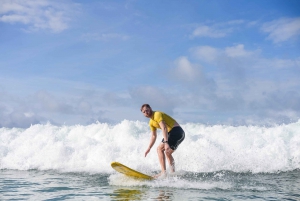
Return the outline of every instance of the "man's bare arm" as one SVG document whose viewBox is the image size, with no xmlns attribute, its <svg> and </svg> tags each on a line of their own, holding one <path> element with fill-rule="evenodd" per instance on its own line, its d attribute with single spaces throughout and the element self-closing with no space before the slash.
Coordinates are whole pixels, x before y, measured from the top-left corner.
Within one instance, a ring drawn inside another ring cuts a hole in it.
<svg viewBox="0 0 300 201">
<path fill-rule="evenodd" d="M 167 127 L 164 121 L 161 121 L 159 124 L 162 131 L 163 137 L 164 137 L 164 141 L 168 141 L 168 132 Z M 164 147 L 166 152 L 169 152 L 170 148 L 168 142 L 167 144 L 166 142 Z"/>
<path fill-rule="evenodd" d="M 150 151 L 156 140 L 157 136 L 156 130 L 154 131 L 152 131 L 152 133 L 149 146 L 145 153 L 145 158 L 147 155 Z"/>
</svg>

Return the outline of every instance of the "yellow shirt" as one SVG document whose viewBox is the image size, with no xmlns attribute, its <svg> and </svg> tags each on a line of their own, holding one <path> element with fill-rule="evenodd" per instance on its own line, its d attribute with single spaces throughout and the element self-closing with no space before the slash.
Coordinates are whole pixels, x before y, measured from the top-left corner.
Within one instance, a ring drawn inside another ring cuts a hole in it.
<svg viewBox="0 0 300 201">
<path fill-rule="evenodd" d="M 164 121 L 167 127 L 168 133 L 173 127 L 175 122 L 176 122 L 173 118 L 166 114 L 162 112 L 158 111 L 153 111 L 153 114 L 149 121 L 149 125 L 151 130 L 153 131 L 157 130 L 157 128 L 161 129 L 159 125 L 160 122 L 163 121 Z"/>
</svg>

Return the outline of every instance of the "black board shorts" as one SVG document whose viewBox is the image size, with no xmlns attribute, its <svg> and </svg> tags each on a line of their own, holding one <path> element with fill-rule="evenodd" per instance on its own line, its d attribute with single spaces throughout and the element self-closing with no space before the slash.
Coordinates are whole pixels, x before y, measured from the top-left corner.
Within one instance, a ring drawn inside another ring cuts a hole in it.
<svg viewBox="0 0 300 201">
<path fill-rule="evenodd" d="M 184 140 L 185 136 L 185 132 L 184 131 L 180 126 L 175 126 L 177 127 L 173 127 L 170 131 L 169 133 L 168 131 L 168 143 L 169 145 L 172 150 L 176 150 L 180 143 Z M 164 138 L 163 137 L 162 142 L 164 142 Z"/>
</svg>

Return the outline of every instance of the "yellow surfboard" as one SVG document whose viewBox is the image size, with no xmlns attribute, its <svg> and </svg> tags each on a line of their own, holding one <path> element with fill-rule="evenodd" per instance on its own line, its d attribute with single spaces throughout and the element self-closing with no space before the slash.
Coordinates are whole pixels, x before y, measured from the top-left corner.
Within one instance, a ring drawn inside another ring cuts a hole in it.
<svg viewBox="0 0 300 201">
<path fill-rule="evenodd" d="M 118 162 L 112 162 L 111 164 L 112 168 L 119 172 L 128 176 L 140 179 L 145 179 L 150 180 L 154 179 L 153 177 L 142 173 L 132 169 Z"/>
</svg>

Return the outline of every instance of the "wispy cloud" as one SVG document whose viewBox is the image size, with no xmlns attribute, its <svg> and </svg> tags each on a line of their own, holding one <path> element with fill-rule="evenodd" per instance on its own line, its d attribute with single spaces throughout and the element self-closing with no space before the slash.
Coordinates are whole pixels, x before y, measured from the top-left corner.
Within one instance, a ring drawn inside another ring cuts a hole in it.
<svg viewBox="0 0 300 201">
<path fill-rule="evenodd" d="M 139 86 L 133 88 L 129 90 L 130 95 L 133 101 L 138 102 L 139 106 L 143 103 L 147 103 L 151 105 L 154 108 L 164 108 L 164 111 L 171 115 L 173 114 L 173 111 L 174 107 L 179 100 L 174 98 L 173 99 L 173 95 L 170 95 L 170 90 L 166 90 L 163 88 L 156 87 L 152 86 Z"/>
<path fill-rule="evenodd" d="M 256 119 L 252 121 L 257 123 L 260 121 L 265 122 L 271 119 L 275 121 L 297 119 L 296 117 L 300 114 L 300 95 L 298 91 L 300 84 L 298 80 L 299 72 L 299 59 L 265 58 L 260 49 L 249 50 L 244 44 L 239 44 L 222 48 L 217 48 L 213 46 L 201 46 L 190 49 L 191 54 L 194 59 L 192 65 L 189 58 L 185 56 L 185 60 L 190 61 L 185 65 L 192 69 L 196 66 L 201 66 L 201 76 L 196 76 L 195 80 L 201 80 L 203 76 L 207 82 L 197 82 L 187 86 L 184 96 L 186 100 L 186 106 L 191 104 L 195 107 L 208 108 L 212 111 L 225 112 L 229 110 L 234 113 L 245 112 L 243 117 L 237 117 L 237 119 L 247 121 L 251 119 Z M 209 90 L 202 90 L 210 86 Z M 249 117 L 245 113 L 251 114 Z M 274 113 L 279 114 L 274 117 Z M 185 75 L 182 71 L 182 76 Z"/>
<path fill-rule="evenodd" d="M 300 18 L 281 18 L 281 19 L 270 21 L 272 22 L 267 22 L 262 25 L 261 30 L 266 33 L 268 34 L 268 35 L 267 39 L 271 40 L 275 43 L 279 43 L 282 42 L 287 41 L 294 38 L 299 37 L 300 33 Z"/>
<path fill-rule="evenodd" d="M 123 120 L 125 114 L 115 114 L 114 110 L 125 105 L 129 106 L 132 101 L 128 101 L 128 94 L 111 92 L 104 88 L 79 82 L 56 79 L 30 77 L 24 78 L 21 80 L 1 77 L 0 79 L 6 84 L 0 83 L 0 127 L 27 127 L 32 124 L 49 122 L 53 124 L 75 124 L 80 123 L 82 124 L 93 123 L 97 121 L 102 121 L 110 123 Z M 29 82 L 28 80 L 35 80 L 40 84 L 34 84 Z M 18 88 L 20 91 L 14 93 L 12 88 Z M 53 87 L 62 86 L 64 87 L 58 87 L 57 90 L 48 88 Z M 117 121 L 114 116 L 119 116 Z"/>
<path fill-rule="evenodd" d="M 177 79 L 189 82 L 193 82 L 197 80 L 201 77 L 201 67 L 202 66 L 193 64 L 186 58 L 188 57 L 180 57 L 173 63 L 175 63 L 175 67 L 172 71 L 174 75 Z"/>
<path fill-rule="evenodd" d="M 231 20 L 233 21 L 229 21 L 221 23 L 210 23 L 201 25 L 196 28 L 193 32 L 191 36 L 192 37 L 204 37 L 217 38 L 221 38 L 225 37 L 231 33 L 235 29 L 245 23 L 245 21 L 243 20 Z"/>
<path fill-rule="evenodd" d="M 211 62 L 215 61 L 217 57 L 218 57 L 220 53 L 218 49 L 210 46 L 198 46 L 200 47 L 192 48 L 190 50 L 195 57 L 201 60 L 203 60 L 207 62 Z"/>
<path fill-rule="evenodd" d="M 191 35 L 192 38 L 200 37 L 219 38 L 227 37 L 235 31 L 243 27 L 249 28 L 254 26 L 256 27 L 260 27 L 260 30 L 265 33 L 268 34 L 267 39 L 273 41 L 273 43 L 279 43 L 298 38 L 300 34 L 300 17 L 296 18 L 282 18 L 267 22 L 262 23 L 258 21 L 234 20 L 225 22 L 213 23 L 207 23 L 200 25 L 194 29 Z"/>
<path fill-rule="evenodd" d="M 206 26 L 207 25 L 203 25 L 198 27 L 193 31 L 192 36 L 195 37 L 203 37 L 220 38 L 224 37 L 232 30 L 228 29 L 220 29 L 212 27 Z"/>
<path fill-rule="evenodd" d="M 213 65 L 217 65 L 219 68 L 224 67 L 227 69 L 238 68 L 244 68 L 261 69 L 256 71 L 257 72 L 263 71 L 266 72 L 272 70 L 270 69 L 277 70 L 289 69 L 296 70 L 300 67 L 300 58 L 291 59 L 273 58 L 264 58 L 262 54 L 261 49 L 250 50 L 246 49 L 244 44 L 237 44 L 237 45 L 221 48 L 217 48 L 210 46 L 202 46 L 191 48 L 190 51 L 194 58 L 198 59 L 202 63 L 204 62 Z"/>
<path fill-rule="evenodd" d="M 250 56 L 254 54 L 253 52 L 247 51 L 244 49 L 244 45 L 242 44 L 238 44 L 238 45 L 231 47 L 227 47 L 225 50 L 226 55 L 230 57 L 246 57 Z"/>
<path fill-rule="evenodd" d="M 70 20 L 71 8 L 68 4 L 57 1 L 39 0 L 40 1 L 32 0 L 22 0 L 24 1 L 16 0 L 2 0 L 0 3 L 0 22 L 15 24 L 16 23 L 20 23 L 26 25 L 25 30 L 29 32 L 41 30 L 49 30 L 55 33 L 61 32 L 69 27 L 68 23 Z"/>
<path fill-rule="evenodd" d="M 246 58 L 252 56 L 256 54 L 259 54 L 260 50 L 250 51 L 245 49 L 244 44 L 236 44 L 238 45 L 226 47 L 223 49 L 216 48 L 211 46 L 201 46 L 193 48 L 190 50 L 193 55 L 197 58 L 201 60 L 206 62 L 213 63 L 220 60 L 226 58 L 224 57 L 231 58 Z"/>
<path fill-rule="evenodd" d="M 254 66 L 255 67 L 260 68 L 265 67 L 275 69 L 288 69 L 293 68 L 291 69 L 296 69 L 300 67 L 300 58 L 292 59 L 280 59 L 276 58 L 272 59 L 260 58 Z"/>
</svg>

